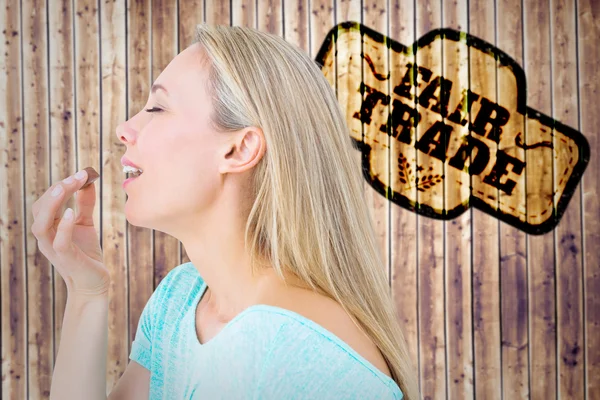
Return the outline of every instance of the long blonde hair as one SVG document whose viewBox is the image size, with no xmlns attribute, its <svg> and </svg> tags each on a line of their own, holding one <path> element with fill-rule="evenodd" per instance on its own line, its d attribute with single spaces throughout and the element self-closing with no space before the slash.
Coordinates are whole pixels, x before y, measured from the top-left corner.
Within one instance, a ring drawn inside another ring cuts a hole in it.
<svg viewBox="0 0 600 400">
<path fill-rule="evenodd" d="M 354 320 L 358 327 L 375 342 L 385 358 L 395 381 L 408 400 L 420 398 L 415 373 L 397 316 L 370 215 L 366 207 L 361 176 L 352 156 L 353 149 L 345 117 L 333 89 L 316 63 L 306 53 L 277 36 L 247 27 L 199 24 L 196 28 L 195 42 L 200 44 L 210 71 L 206 89 L 212 98 L 214 110 L 211 120 L 216 130 L 224 132 L 236 131 L 249 126 L 261 127 L 267 143 L 266 153 L 254 169 L 250 183 L 249 201 L 251 205 L 246 226 L 245 237 L 255 274 L 260 259 L 266 259 L 284 281 L 286 275 L 294 275 L 315 291 L 336 300 Z"/>
</svg>

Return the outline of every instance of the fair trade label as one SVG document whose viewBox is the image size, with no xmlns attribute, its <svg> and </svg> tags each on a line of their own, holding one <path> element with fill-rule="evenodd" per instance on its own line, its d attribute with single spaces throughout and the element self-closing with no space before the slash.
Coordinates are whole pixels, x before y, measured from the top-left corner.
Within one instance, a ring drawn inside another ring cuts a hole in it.
<svg viewBox="0 0 600 400">
<path fill-rule="evenodd" d="M 527 233 L 542 234 L 551 231 L 558 223 L 588 163 L 590 145 L 581 133 L 531 108 L 526 106 L 526 80 L 522 68 L 510 57 L 494 46 L 466 33 L 450 29 L 438 29 L 429 32 L 412 45 L 407 47 L 357 22 L 344 22 L 333 28 L 326 37 L 316 60 L 331 85 L 336 87 L 338 100 L 345 111 L 349 133 L 357 149 L 361 151 L 363 176 L 375 190 L 396 204 L 425 216 L 446 220 L 456 218 L 472 205 Z"/>
</svg>

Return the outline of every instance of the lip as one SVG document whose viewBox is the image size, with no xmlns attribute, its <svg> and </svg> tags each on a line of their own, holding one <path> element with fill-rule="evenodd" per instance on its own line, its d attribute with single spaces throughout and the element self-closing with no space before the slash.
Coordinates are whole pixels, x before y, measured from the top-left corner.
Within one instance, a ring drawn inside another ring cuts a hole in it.
<svg viewBox="0 0 600 400">
<path fill-rule="evenodd" d="M 121 162 L 122 166 L 130 166 L 138 169 L 142 169 L 142 170 L 144 169 L 140 167 L 135 164 L 124 156 L 121 158 Z"/>
<path fill-rule="evenodd" d="M 122 183 L 122 188 L 125 189 L 127 185 L 128 185 L 133 181 L 139 178 L 141 175 L 139 176 L 131 177 L 124 180 L 123 185 Z"/>
</svg>

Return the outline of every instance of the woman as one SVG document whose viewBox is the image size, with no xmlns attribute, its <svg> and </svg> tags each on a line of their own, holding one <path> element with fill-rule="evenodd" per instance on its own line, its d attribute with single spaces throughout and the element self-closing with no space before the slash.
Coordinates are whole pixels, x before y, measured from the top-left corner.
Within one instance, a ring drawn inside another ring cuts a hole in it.
<svg viewBox="0 0 600 400">
<path fill-rule="evenodd" d="M 118 127 L 117 136 L 128 148 L 121 162 L 144 171 L 124 186 L 128 196 L 124 211 L 130 223 L 168 233 L 182 242 L 191 261 L 173 268 L 163 279 L 147 303 L 140 318 L 127 369 L 111 393 L 109 399 L 242 399 L 418 399 L 416 380 L 389 291 L 387 279 L 364 198 L 345 119 L 334 92 L 318 67 L 305 53 L 276 36 L 245 27 L 213 26 L 198 24 L 195 43 L 177 55 L 155 81 L 146 108 Z M 61 344 L 53 376 L 51 398 L 104 398 L 105 384 L 108 272 L 100 257 L 85 245 L 96 238 L 91 219 L 95 196 L 94 184 L 80 191 L 77 200 L 79 212 L 75 224 L 68 210 L 52 233 L 51 220 L 68 197 L 82 186 L 85 179 L 57 183 L 63 190 L 57 199 L 45 194 L 39 201 L 35 232 L 67 284 L 69 294 Z"/>
</svg>

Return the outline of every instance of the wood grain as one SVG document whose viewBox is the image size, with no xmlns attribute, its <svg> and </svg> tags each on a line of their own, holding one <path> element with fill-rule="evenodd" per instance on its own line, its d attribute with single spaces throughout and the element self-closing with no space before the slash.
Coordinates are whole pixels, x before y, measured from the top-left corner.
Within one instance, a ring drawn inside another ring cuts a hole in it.
<svg viewBox="0 0 600 400">
<path fill-rule="evenodd" d="M 231 23 L 232 12 L 230 2 L 217 0 L 204 0 L 205 13 L 205 22 L 210 24 L 223 25 L 230 25 Z"/>
<path fill-rule="evenodd" d="M 600 138 L 597 130 L 600 125 L 600 115 L 597 111 L 598 95 L 597 83 L 600 79 L 600 69 L 599 65 L 600 53 L 597 40 L 600 35 L 600 12 L 599 3 L 594 0 L 578 1 L 576 13 L 573 17 L 577 25 L 576 40 L 577 45 L 578 85 L 579 98 L 574 112 L 578 113 L 579 123 L 577 127 L 585 133 L 589 143 L 591 152 L 594 156 L 590 157 L 589 172 L 585 176 L 579 188 L 581 199 L 583 220 L 581 226 L 583 268 L 584 310 L 584 334 L 585 390 L 586 398 L 590 400 L 600 399 L 600 319 L 600 245 L 600 202 L 598 194 L 600 193 L 600 162 L 598 158 L 600 151 Z M 570 29 L 567 35 L 575 35 Z"/>
<path fill-rule="evenodd" d="M 404 334 L 412 360 L 412 365 L 416 371 L 420 371 L 418 312 L 418 287 L 417 264 L 418 247 L 417 228 L 417 214 L 392 203 L 390 213 L 390 244 L 392 277 L 391 282 L 391 289 L 398 313 L 398 317 L 404 329 Z M 391 3 L 389 21 L 391 38 L 406 46 L 411 46 L 417 38 L 414 21 L 416 9 L 413 1 L 405 0 L 398 0 Z M 412 64 L 416 63 L 413 54 L 402 58 L 392 53 L 390 59 L 390 72 L 392 85 L 396 85 L 403 77 L 400 67 L 404 67 L 403 63 L 407 58 Z M 410 151 L 412 155 L 411 159 L 416 158 L 416 149 L 410 149 L 395 140 L 390 142 L 391 162 L 398 163 L 399 153 Z M 390 180 L 391 188 L 397 192 L 400 185 L 396 177 Z M 416 187 L 409 189 L 409 197 L 416 198 Z M 413 86 L 413 97 L 416 91 Z M 412 169 L 417 170 L 413 163 Z M 392 125 L 394 120 L 392 115 Z"/>
<path fill-rule="evenodd" d="M 43 1 L 23 1 L 22 6 L 24 10 L 33 9 L 40 11 L 35 13 L 24 13 L 22 23 L 22 37 L 14 36 L 14 39 L 22 39 L 23 81 L 23 103 L 29 106 L 23 108 L 24 144 L 24 165 L 30 167 L 24 169 L 25 181 L 25 207 L 29 210 L 37 199 L 48 187 L 50 150 L 49 145 L 49 119 L 47 94 L 49 90 L 48 81 L 48 65 L 46 21 L 45 15 L 46 5 Z M 27 258 L 27 265 L 37 266 L 26 271 L 27 287 L 26 295 L 22 297 L 27 300 L 26 316 L 27 330 L 27 373 L 21 376 L 29 378 L 22 381 L 28 398 L 40 398 L 50 389 L 53 360 L 53 338 L 52 303 L 46 300 L 52 297 L 52 270 L 38 248 L 36 239 L 30 230 L 26 230 Z M 32 215 L 25 215 L 29 225 L 33 223 Z M 23 227 L 12 225 L 13 229 Z"/>
<path fill-rule="evenodd" d="M 257 19 L 257 24 L 251 26 L 263 31 L 283 37 L 283 5 L 281 0 L 268 0 L 263 2 L 257 3 L 256 13 Z"/>
<path fill-rule="evenodd" d="M 382 268 L 390 278 L 389 242 L 390 202 L 386 197 L 369 186 L 366 192 L 366 205 L 370 212 L 382 257 Z M 390 140 L 388 135 L 381 135 L 383 140 L 378 143 L 373 143 L 370 155 L 371 171 L 374 165 L 377 172 L 382 175 L 377 178 L 389 185 Z M 363 5 L 363 18 L 364 24 L 381 33 L 385 33 L 387 28 L 389 11 L 385 0 L 376 0 Z M 389 76 L 389 52 L 387 46 L 383 45 L 376 46 L 377 51 L 371 51 L 367 49 L 370 44 L 366 35 L 363 41 L 363 52 L 370 55 L 375 71 L 384 76 Z M 364 59 L 362 64 L 363 72 L 363 82 L 386 96 L 390 96 L 390 79 L 380 81 L 372 79 L 373 74 Z M 381 125 L 386 126 L 390 113 L 390 106 L 389 101 L 387 105 L 378 104 L 373 111 L 372 120 L 368 127 L 364 124 L 363 129 L 378 130 Z"/>
<path fill-rule="evenodd" d="M 446 368 L 445 302 L 444 225 L 438 221 L 419 215 L 417 219 L 418 249 L 418 286 L 420 350 L 421 364 L 420 362 L 421 390 L 423 397 L 435 399 L 445 397 L 447 389 Z M 420 38 L 434 27 L 441 25 L 441 2 L 432 0 L 420 3 L 416 16 L 416 37 Z M 434 76 L 440 76 L 442 72 L 442 43 L 438 41 L 420 49 L 416 52 L 415 65 L 425 67 L 432 71 Z M 444 168 L 441 163 L 436 163 L 433 157 L 421 151 L 417 151 L 415 177 L 420 181 L 429 174 L 444 175 Z M 441 201 L 437 208 L 443 208 L 444 188 L 438 185 L 425 192 L 420 191 L 417 184 L 417 204 L 431 203 L 433 198 Z M 432 113 L 423 112 L 422 117 L 415 130 L 415 148 L 417 142 L 432 125 L 442 118 Z M 417 97 L 427 85 L 426 78 L 417 72 Z M 424 107 L 417 105 L 418 109 L 422 111 Z"/>
<path fill-rule="evenodd" d="M 557 394 L 559 398 L 585 398 L 583 302 L 583 277 L 581 223 L 581 208 L 580 191 L 576 191 L 567 209 L 555 231 L 555 244 L 557 327 Z M 578 129 L 577 109 L 578 105 L 577 92 L 578 82 L 577 71 L 576 10 L 574 2 L 552 0 L 553 8 L 560 8 L 560 13 L 554 13 L 551 26 L 552 82 L 553 117 L 568 125 Z M 557 182 L 562 168 L 558 166 L 555 170 L 555 182 Z M 591 265 L 598 265 L 597 261 Z"/>
<path fill-rule="evenodd" d="M 499 233 L 499 221 L 475 208 L 471 208 L 472 254 L 473 325 L 475 398 L 490 399 L 502 399 L 502 378 L 500 324 L 500 306 Z M 478 72 L 469 74 L 469 85 L 471 92 L 486 93 L 493 102 L 496 98 L 495 64 L 488 57 L 483 58 L 479 52 L 469 51 L 469 63 L 471 71 Z M 495 31 L 495 23 L 494 2 L 486 0 L 469 1 L 469 10 L 468 33 L 490 43 L 494 43 Z M 469 117 L 469 123 L 473 123 L 477 109 L 474 104 Z M 477 176 L 472 176 L 472 187 L 482 180 Z"/>
<path fill-rule="evenodd" d="M 127 119 L 127 95 L 126 86 L 122 84 L 126 79 L 126 42 L 119 39 L 125 36 L 127 14 L 124 3 L 110 2 L 100 2 L 101 44 L 101 117 L 101 137 L 102 181 L 120 183 L 125 179 L 120 160 L 127 150 L 115 133 L 115 126 Z M 127 246 L 127 222 L 122 211 L 127 196 L 119 184 L 102 186 L 102 238 L 104 258 L 106 264 L 111 266 L 111 282 L 108 319 L 109 332 L 107 346 L 107 370 L 106 389 L 108 394 L 122 375 L 129 361 L 129 326 L 128 285 L 124 284 L 128 281 Z M 95 184 L 98 192 L 99 185 L 99 180 Z"/>
<path fill-rule="evenodd" d="M 50 119 L 48 129 L 49 140 L 47 146 L 49 162 L 49 179 L 45 188 L 38 190 L 38 197 L 53 183 L 71 174 L 75 169 L 75 114 L 74 75 L 75 69 L 74 62 L 73 31 L 72 27 L 73 11 L 70 3 L 61 9 L 52 3 L 48 5 L 49 20 L 44 23 L 49 26 L 48 31 L 49 95 L 49 103 Z M 60 342 L 60 336 L 67 296 L 66 287 L 62 278 L 51 266 L 43 255 L 39 252 L 38 259 L 33 265 L 41 271 L 47 268 L 46 272 L 53 275 L 52 279 L 51 294 L 45 297 L 44 301 L 49 305 L 53 303 L 54 308 L 49 311 L 53 317 L 52 324 L 54 332 L 52 336 L 53 353 L 47 362 L 54 363 Z M 35 135 L 44 135 L 43 129 L 30 134 Z M 58 27 L 66 25 L 63 30 Z M 69 204 L 72 209 L 72 199 Z M 36 240 L 31 235 L 31 241 Z M 49 385 L 45 391 L 49 392 Z"/>
<path fill-rule="evenodd" d="M 556 307 L 555 292 L 554 251 L 555 239 L 553 233 L 543 235 L 527 235 L 528 290 L 529 338 L 529 351 L 530 397 L 534 399 L 552 399 L 557 397 L 556 388 Z M 527 105 L 547 115 L 552 115 L 550 31 L 550 8 L 541 2 L 523 3 L 524 20 L 536 23 L 526 23 L 523 28 L 523 68 L 527 77 Z M 535 193 L 540 186 L 546 191 L 553 192 L 554 178 L 553 155 L 545 153 L 543 157 L 534 157 L 529 151 L 525 155 L 528 168 L 526 175 L 526 184 L 528 189 Z M 536 131 L 525 128 L 524 135 L 527 142 L 536 142 Z M 539 176 L 528 171 L 543 170 L 549 172 Z M 536 199 L 527 197 L 528 204 Z M 553 168 L 542 168 L 543 165 L 551 165 Z"/>
<path fill-rule="evenodd" d="M 127 48 L 127 103 L 126 118 L 130 119 L 142 110 L 147 102 L 151 85 L 154 80 L 151 73 L 151 35 L 152 29 L 151 12 L 151 1 L 134 1 L 129 3 L 127 22 L 128 33 Z M 128 344 L 129 352 L 136 333 L 140 316 L 144 308 L 155 289 L 152 230 L 127 223 L 126 228 L 127 245 L 126 252 L 127 256 L 129 308 Z M 125 202 L 123 202 L 119 212 L 124 213 Z M 120 149 L 123 153 L 127 150 L 124 144 Z"/>
<path fill-rule="evenodd" d="M 48 399 L 67 295 L 64 281 L 40 251 L 30 229 L 33 222 L 31 207 L 51 184 L 89 165 L 99 172 L 94 220 L 113 281 L 110 292 L 107 392 L 114 386 L 126 367 L 140 314 L 157 285 L 172 268 L 189 260 L 181 243 L 169 234 L 129 225 L 122 210 L 127 199 L 120 185 L 124 177 L 119 160 L 127 149 L 115 134 L 116 128 L 143 109 L 152 83 L 173 58 L 192 43 L 197 23 L 250 26 L 282 37 L 314 58 L 330 30 L 342 21 L 356 21 L 407 47 L 429 31 L 440 27 L 454 28 L 495 45 L 523 67 L 528 85 L 520 88 L 502 62 L 460 43 L 438 41 L 414 54 L 397 54 L 359 34 L 340 37 L 324 71 L 346 113 L 351 138 L 377 138 L 364 178 L 378 176 L 390 189 L 444 210 L 473 199 L 461 171 L 432 163 L 431 156 L 415 148 L 415 143 L 435 121 L 448 121 L 441 116 L 423 112 L 410 146 L 387 135 L 374 135 L 370 128 L 394 121 L 392 89 L 405 77 L 407 61 L 421 65 L 494 102 L 516 108 L 516 93 L 524 94 L 528 106 L 584 134 L 592 152 L 587 170 L 554 231 L 532 236 L 476 208 L 448 221 L 430 218 L 396 205 L 363 180 L 364 193 L 389 277 L 391 290 L 424 398 L 477 399 L 557 398 L 600 399 L 600 253 L 599 161 L 598 114 L 600 70 L 600 9 L 596 1 L 438 0 L 417 1 L 301 0 L 168 0 L 113 2 L 50 0 L 0 0 L 0 18 L 3 36 L 0 46 L 0 295 L 1 399 Z M 556 219 L 557 202 L 565 187 L 562 173 L 579 154 L 568 149 L 570 143 L 559 129 L 543 131 L 531 112 L 530 118 L 511 114 L 509 130 L 522 129 L 524 144 L 550 140 L 554 146 L 527 152 L 504 137 L 490 148 L 492 158 L 499 150 L 525 160 L 527 167 L 511 196 L 481 182 L 492 166 L 469 182 L 493 209 L 518 208 L 522 222 L 539 223 L 551 211 Z M 418 178 L 420 165 L 445 176 L 443 183 L 424 192 L 402 183 L 396 167 L 401 155 Z M 358 91 L 361 80 L 391 98 L 389 104 L 375 107 L 369 125 L 352 117 L 366 98 Z M 447 148 L 452 155 L 470 131 L 456 127 Z M 374 69 L 390 79 L 375 79 L 367 62 L 359 54 L 367 48 Z M 357 174 L 362 174 L 362 152 L 352 148 Z M 458 92 L 450 92 L 449 109 L 462 100 Z M 482 104 L 474 102 L 469 119 L 472 124 Z M 415 97 L 427 83 L 418 76 L 421 86 L 410 88 Z M 74 198 L 65 205 L 74 208 Z"/>
<path fill-rule="evenodd" d="M 1 320 L 2 367 L 3 395 L 19 398 L 24 398 L 27 394 L 27 322 L 27 269 L 27 250 L 24 245 L 24 236 L 26 232 L 22 213 L 26 208 L 22 175 L 24 162 L 23 153 L 25 145 L 22 107 L 24 102 L 22 88 L 25 73 L 22 69 L 23 55 L 21 43 L 24 32 L 20 25 L 19 20 L 22 4 L 3 5 L 1 18 L 4 36 L 0 44 L 2 77 L 0 81 L 0 93 L 4 106 L 1 110 L 2 134 L 0 138 L 3 150 L 1 154 L 2 178 L 0 225 L 1 232 L 0 249 L 3 265 L 0 269 L 1 279 L 2 305 Z"/>
<path fill-rule="evenodd" d="M 77 109 L 75 101 L 75 73 L 74 54 L 75 50 L 73 40 L 74 35 L 73 24 L 74 12 L 71 1 L 65 2 L 48 2 L 48 19 L 45 23 L 48 33 L 49 91 L 48 95 L 50 118 L 48 129 L 49 177 L 46 188 L 37 195 L 41 195 L 53 183 L 64 178 L 72 173 L 75 169 L 76 117 Z M 67 297 L 66 286 L 60 274 L 52 268 L 45 257 L 39 252 L 39 260 L 33 264 L 35 268 L 41 270 L 48 268 L 47 273 L 53 274 L 52 294 L 45 297 L 44 302 L 53 307 L 50 311 L 53 317 L 53 354 L 48 361 L 54 366 L 55 358 L 59 348 L 63 320 Z M 42 393 L 44 399 L 49 395 L 49 386 Z M 33 266 L 29 264 L 28 269 Z"/>
<path fill-rule="evenodd" d="M 472 315 L 471 256 L 472 237 L 471 232 L 471 213 L 467 211 L 451 221 L 444 221 L 445 241 L 444 251 L 445 261 L 445 284 L 446 302 L 445 307 L 447 340 L 446 344 L 448 399 L 465 399 L 474 398 Z M 446 43 L 442 51 L 442 75 L 450 77 L 456 87 L 469 87 L 468 67 L 469 63 L 469 53 L 467 48 L 451 46 Z M 467 184 L 470 180 L 464 182 L 459 171 L 446 165 L 444 172 L 444 208 L 448 210 L 461 203 L 462 199 L 469 198 L 470 190 Z M 451 3 L 443 3 L 443 26 L 461 31 L 467 28 L 467 0 Z M 468 135 L 468 129 L 454 124 L 454 130 L 462 133 L 449 144 L 448 154 L 455 154 L 460 142 L 459 137 Z M 449 102 L 452 111 L 461 100 L 461 92 L 452 89 Z M 446 123 L 446 118 L 441 119 Z"/>
<path fill-rule="evenodd" d="M 166 68 L 169 62 L 178 54 L 177 3 L 170 0 L 153 0 L 152 5 L 151 45 L 152 51 L 151 70 L 152 82 L 156 81 L 162 71 Z M 160 282 L 168 273 L 168 272 L 179 264 L 181 258 L 180 251 L 180 242 L 175 238 L 161 231 L 153 230 L 153 234 L 154 268 L 155 268 L 154 279 L 154 287 L 157 287 Z"/>
<path fill-rule="evenodd" d="M 195 39 L 195 30 L 197 25 L 204 22 L 204 4 L 203 0 L 188 0 L 190 1 L 179 2 L 178 15 L 179 20 L 178 33 L 178 54 L 194 43 Z M 182 243 L 180 241 L 179 245 L 181 258 L 180 256 L 179 264 L 186 263 L 191 261 Z"/>
<path fill-rule="evenodd" d="M 527 289 L 528 285 L 526 234 L 516 228 L 505 223 L 500 223 L 500 277 L 502 360 L 502 389 L 504 398 L 529 398 L 529 379 Z M 521 16 L 521 2 L 517 0 L 503 0 L 496 3 L 496 45 L 513 58 L 520 66 L 523 62 L 522 25 L 513 23 Z M 517 110 L 517 87 L 513 72 L 497 63 L 496 75 L 497 79 L 496 101 L 509 110 Z M 499 204 L 503 203 L 518 209 L 526 206 L 524 178 L 543 170 L 528 169 L 517 177 L 513 174 L 510 178 L 517 183 L 510 197 L 502 191 L 498 189 Z M 496 149 L 520 160 L 525 160 L 525 151 L 514 144 L 513 136 L 506 133 L 501 135 Z M 525 117 L 513 111 L 508 124 L 503 127 L 503 132 L 525 130 Z M 532 179 L 541 179 L 537 175 Z"/>
</svg>

